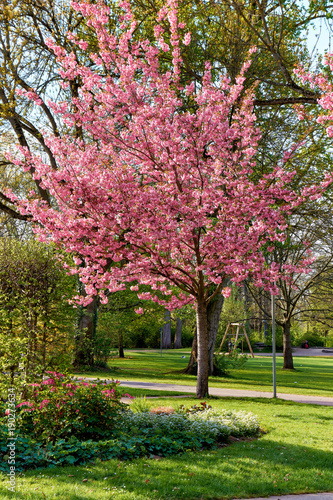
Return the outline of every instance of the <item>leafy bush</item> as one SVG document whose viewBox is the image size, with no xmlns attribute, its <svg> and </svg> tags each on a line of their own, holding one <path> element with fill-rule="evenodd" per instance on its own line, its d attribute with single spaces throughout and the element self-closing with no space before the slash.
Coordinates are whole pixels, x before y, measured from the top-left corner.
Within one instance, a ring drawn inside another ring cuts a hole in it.
<svg viewBox="0 0 333 500">
<path fill-rule="evenodd" d="M 315 332 L 317 331 L 314 331 L 304 334 L 298 339 L 299 345 L 307 340 L 310 347 L 324 347 L 325 343 L 325 337 L 319 333 Z"/>
<path fill-rule="evenodd" d="M 216 425 L 210 422 L 206 422 L 202 419 L 192 419 L 189 414 L 187 415 L 179 413 L 164 414 L 148 413 L 138 413 L 126 412 L 119 424 L 122 431 L 132 435 L 141 434 L 152 435 L 153 434 L 165 437 L 169 437 L 175 440 L 184 440 L 187 444 L 189 448 L 193 448 L 193 441 L 199 446 L 213 445 L 218 440 L 226 441 L 230 433 L 225 426 Z"/>
<path fill-rule="evenodd" d="M 45 245 L 32 240 L 18 241 L 4 238 L 0 242 L 0 397 L 5 397 L 8 387 L 16 387 L 16 393 L 23 391 L 26 383 L 40 379 L 46 370 L 55 369 L 60 371 L 70 366 L 73 348 L 76 312 L 66 299 L 75 294 L 76 280 L 73 276 L 69 276 L 61 267 L 55 256 L 55 249 L 50 245 Z"/>
<path fill-rule="evenodd" d="M 248 356 L 245 354 L 241 354 L 237 348 L 228 353 L 223 352 L 217 355 L 214 355 L 213 364 L 214 362 L 214 376 L 230 376 L 230 371 L 233 369 L 244 369 Z"/>
<path fill-rule="evenodd" d="M 52 442 L 62 438 L 67 439 L 72 436 L 81 440 L 94 439 L 100 439 L 109 435 L 113 428 L 115 419 L 119 411 L 126 407 L 120 401 L 120 395 L 117 389 L 117 381 L 107 384 L 98 380 L 93 383 L 80 380 L 74 380 L 59 373 L 53 372 L 48 372 L 50 377 L 39 383 L 30 384 L 30 397 L 17 405 L 17 420 L 22 433 L 37 439 L 43 443 Z"/>
<path fill-rule="evenodd" d="M 190 420 L 198 422 L 204 422 L 209 425 L 210 432 L 216 433 L 216 434 L 220 439 L 226 435 L 232 435 L 236 437 L 250 436 L 254 436 L 258 434 L 260 430 L 259 423 L 256 416 L 251 413 L 247 413 L 243 411 L 236 412 L 225 410 L 220 411 L 210 408 L 203 412 L 190 413 L 189 418 Z"/>
</svg>

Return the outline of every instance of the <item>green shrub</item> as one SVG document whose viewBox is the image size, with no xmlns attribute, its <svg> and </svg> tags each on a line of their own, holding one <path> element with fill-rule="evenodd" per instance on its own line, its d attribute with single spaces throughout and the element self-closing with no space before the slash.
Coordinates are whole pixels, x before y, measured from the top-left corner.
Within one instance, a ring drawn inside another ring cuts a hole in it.
<svg viewBox="0 0 333 500">
<path fill-rule="evenodd" d="M 314 331 L 303 334 L 298 340 L 299 345 L 307 340 L 310 347 L 324 347 L 325 345 L 325 340 L 324 336 L 319 333 L 315 332 L 317 331 Z"/>
<path fill-rule="evenodd" d="M 214 376 L 230 376 L 230 371 L 233 369 L 244 369 L 248 356 L 245 354 L 241 354 L 237 348 L 228 353 L 223 352 L 217 355 L 214 355 L 213 364 L 214 362 Z"/>
<path fill-rule="evenodd" d="M 17 394 L 25 391 L 25 385 L 37 379 L 41 380 L 44 372 L 51 369 L 62 371 L 70 366 L 73 352 L 76 311 L 67 301 L 75 292 L 76 278 L 68 275 L 61 267 L 55 255 L 55 249 L 50 245 L 45 245 L 33 240 L 17 241 L 13 239 L 1 238 L 0 243 L 0 397 L 5 397 L 8 387 L 15 387 Z"/>
<path fill-rule="evenodd" d="M 118 353 L 116 349 L 112 345 L 108 333 L 103 330 L 97 332 L 93 343 L 94 363 L 95 367 L 107 369 L 108 367 L 108 360 L 112 357 L 116 357 Z"/>
<path fill-rule="evenodd" d="M 52 442 L 62 438 L 67 439 L 72 436 L 81 440 L 94 439 L 99 439 L 110 435 L 119 410 L 125 407 L 120 401 L 120 395 L 114 382 L 107 384 L 98 380 L 94 383 L 75 380 L 55 372 L 49 372 L 49 377 L 40 383 L 30 384 L 30 397 L 17 405 L 17 421 L 22 433 L 37 439 L 43 443 Z"/>
</svg>

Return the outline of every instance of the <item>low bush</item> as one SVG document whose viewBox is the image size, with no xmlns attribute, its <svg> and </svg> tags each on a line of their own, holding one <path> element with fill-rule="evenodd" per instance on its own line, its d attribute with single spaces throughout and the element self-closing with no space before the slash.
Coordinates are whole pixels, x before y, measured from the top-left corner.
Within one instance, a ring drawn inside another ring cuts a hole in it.
<svg viewBox="0 0 333 500">
<path fill-rule="evenodd" d="M 221 352 L 218 354 L 214 354 L 213 361 L 213 376 L 220 377 L 230 377 L 231 370 L 236 369 L 244 369 L 246 362 L 248 358 L 247 354 L 241 354 L 239 349 L 235 349 L 230 352 Z M 191 368 L 191 370 L 186 372 L 197 376 L 197 368 L 198 370 L 197 362 L 194 362 Z"/>
<path fill-rule="evenodd" d="M 118 411 L 126 407 L 120 401 L 121 396 L 117 388 L 117 382 L 108 383 L 97 381 L 92 383 L 74 379 L 55 372 L 48 372 L 48 378 L 39 383 L 29 385 L 30 393 L 28 397 L 17 405 L 16 417 L 21 433 L 28 435 L 42 443 L 54 442 L 60 439 L 67 439 L 73 436 L 80 440 L 101 439 L 109 435 L 113 428 L 115 419 L 118 415 Z"/>
<path fill-rule="evenodd" d="M 241 354 L 237 348 L 228 353 L 223 352 L 217 355 L 214 355 L 213 362 L 214 367 L 214 371 L 213 375 L 216 376 L 226 376 L 224 377 L 230 376 L 230 371 L 233 369 L 244 369 L 248 356 L 245 354 Z"/>
<path fill-rule="evenodd" d="M 307 341 L 310 347 L 324 347 L 325 343 L 325 338 L 321 334 L 314 331 L 312 331 L 312 332 L 304 334 L 298 339 L 298 343 L 300 346 L 303 342 Z"/>
<path fill-rule="evenodd" d="M 140 413 L 126 412 L 118 422 L 119 428 L 123 432 L 131 434 L 141 434 L 148 430 L 152 430 L 161 435 L 179 439 L 183 438 L 188 439 L 191 443 L 191 437 L 199 441 L 201 446 L 216 443 L 226 442 L 229 436 L 252 436 L 258 434 L 260 426 L 255 416 L 241 412 L 235 412 L 219 411 L 212 408 L 208 408 L 203 411 L 189 412 L 182 411 L 174 413 L 151 413 L 142 412 Z"/>
</svg>

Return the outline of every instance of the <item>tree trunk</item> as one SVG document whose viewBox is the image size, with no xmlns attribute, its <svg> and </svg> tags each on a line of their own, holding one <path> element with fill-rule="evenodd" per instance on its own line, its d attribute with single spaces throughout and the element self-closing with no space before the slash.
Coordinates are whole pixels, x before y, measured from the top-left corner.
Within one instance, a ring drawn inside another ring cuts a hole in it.
<svg viewBox="0 0 333 500">
<path fill-rule="evenodd" d="M 83 365 L 93 366 L 94 362 L 93 345 L 96 327 L 97 303 L 97 297 L 84 308 L 82 308 L 78 323 L 78 330 L 76 338 L 76 342 L 73 365 L 76 368 Z"/>
<path fill-rule="evenodd" d="M 244 281 L 243 289 L 244 303 L 245 313 L 245 317 L 250 317 L 250 305 L 251 301 L 249 292 L 246 284 Z M 245 322 L 245 326 L 246 330 L 247 331 L 251 329 L 251 324 L 250 320 L 246 320 Z"/>
<path fill-rule="evenodd" d="M 188 364 L 186 368 L 185 368 L 183 372 L 189 374 L 193 374 L 193 367 L 194 365 L 197 361 L 197 327 L 195 327 L 194 335 L 193 339 L 192 346 L 189 363 Z"/>
<path fill-rule="evenodd" d="M 198 299 L 196 307 L 197 331 L 198 357 L 198 362 L 197 385 L 196 394 L 197 398 L 204 398 L 208 396 L 208 389 L 209 367 L 208 344 L 207 314 L 207 307 L 206 303 L 202 300 Z"/>
<path fill-rule="evenodd" d="M 121 330 L 119 333 L 118 341 L 119 349 L 119 358 L 124 358 L 125 356 L 124 357 L 123 340 L 123 334 Z"/>
<path fill-rule="evenodd" d="M 219 323 L 224 301 L 224 298 L 222 294 L 219 294 L 215 300 L 209 303 L 207 310 L 207 319 L 208 341 L 209 370 L 209 375 L 213 374 L 214 367 L 213 366 L 214 354 Z M 193 373 L 193 366 L 197 359 L 197 329 L 196 327 L 193 340 L 191 353 L 189 362 L 184 372 L 189 374 Z"/>
<path fill-rule="evenodd" d="M 283 325 L 283 354 L 284 360 L 283 369 L 294 369 L 292 351 L 291 339 L 290 328 L 291 327 L 290 320 L 286 320 Z"/>
<path fill-rule="evenodd" d="M 182 339 L 181 340 L 182 332 L 182 320 L 178 317 L 177 316 L 176 323 L 176 329 L 174 341 L 174 349 L 181 349 L 182 347 L 181 343 Z"/>
<path fill-rule="evenodd" d="M 162 348 L 165 349 L 169 349 L 172 347 L 171 340 L 171 315 L 170 311 L 166 309 L 165 312 L 164 317 L 164 321 L 162 337 Z"/>
<path fill-rule="evenodd" d="M 207 311 L 207 318 L 208 340 L 209 369 L 209 374 L 212 375 L 214 371 L 214 367 L 213 363 L 214 359 L 214 354 L 217 335 L 221 313 L 222 311 L 224 300 L 224 296 L 220 293 L 216 298 L 208 304 Z"/>
<path fill-rule="evenodd" d="M 258 332 L 262 333 L 263 319 L 262 309 L 263 303 L 262 305 L 263 300 L 261 292 L 261 289 L 258 289 L 259 293 L 259 299 L 258 297 L 259 302 L 258 315 Z"/>
</svg>

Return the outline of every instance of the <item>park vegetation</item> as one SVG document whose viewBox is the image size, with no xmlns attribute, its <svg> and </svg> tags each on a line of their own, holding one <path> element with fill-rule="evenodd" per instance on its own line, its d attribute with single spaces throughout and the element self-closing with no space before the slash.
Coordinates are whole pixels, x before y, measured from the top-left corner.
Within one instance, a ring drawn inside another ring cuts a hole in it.
<svg viewBox="0 0 333 500">
<path fill-rule="evenodd" d="M 257 437 L 260 433 L 260 425 L 255 416 L 250 413 L 214 410 L 204 403 L 188 408 L 181 406 L 178 411 L 162 408 L 152 413 L 146 408 L 139 405 L 132 410 L 128 405 L 120 402 L 121 394 L 117 387 L 117 382 L 108 383 L 99 381 L 91 382 L 69 378 L 58 372 L 47 372 L 47 376 L 39 383 L 30 384 L 26 398 L 18 403 L 15 410 L 6 410 L 6 415 L 0 419 L 0 449 L 4 457 L 0 470 L 6 472 L 9 452 L 7 439 L 15 441 L 16 458 L 16 470 L 46 466 L 83 464 L 95 459 L 105 459 L 116 458 L 125 460 L 154 455 L 165 456 L 191 450 L 208 449 L 228 442 L 229 437 Z M 16 412 L 16 419 L 19 429 L 12 438 L 8 438 L 7 417 Z"/>
</svg>

